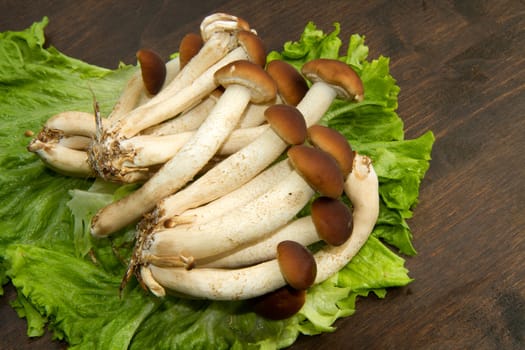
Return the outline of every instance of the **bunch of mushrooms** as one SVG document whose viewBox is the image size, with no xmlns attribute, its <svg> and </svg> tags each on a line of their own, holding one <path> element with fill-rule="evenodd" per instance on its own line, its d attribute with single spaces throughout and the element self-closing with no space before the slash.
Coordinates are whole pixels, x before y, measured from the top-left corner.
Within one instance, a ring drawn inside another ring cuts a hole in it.
<svg viewBox="0 0 525 350">
<path fill-rule="evenodd" d="M 102 118 L 95 100 L 93 113 L 67 111 L 51 117 L 27 147 L 53 169 L 68 176 L 93 177 L 124 183 L 138 182 L 142 185 L 129 195 L 102 208 L 91 220 L 91 234 L 96 237 L 106 237 L 130 225 L 136 225 L 136 243 L 121 289 L 134 274 L 143 286 L 159 297 L 173 292 L 190 297 L 217 300 L 251 299 L 256 312 L 268 318 L 279 319 L 290 317 L 301 309 L 308 288 L 327 279 L 347 264 L 367 240 L 376 222 L 379 210 L 378 180 L 370 159 L 353 151 L 347 140 L 335 130 L 318 124 L 336 97 L 356 104 L 364 99 L 363 85 L 358 75 L 345 63 L 329 59 L 317 59 L 304 64 L 300 72 L 282 60 L 268 62 L 262 41 L 246 21 L 230 14 L 215 13 L 202 20 L 199 34 L 189 34 L 180 42 L 179 56 L 166 63 L 151 50 L 139 50 L 137 57 L 141 69 L 131 78 L 109 116 Z M 298 218 L 298 214 L 306 205 L 311 205 L 311 215 Z M 311 251 L 308 247 L 319 241 L 325 242 L 319 250 Z M 351 201 L 350 208 L 343 200 L 344 195 Z"/>
</svg>

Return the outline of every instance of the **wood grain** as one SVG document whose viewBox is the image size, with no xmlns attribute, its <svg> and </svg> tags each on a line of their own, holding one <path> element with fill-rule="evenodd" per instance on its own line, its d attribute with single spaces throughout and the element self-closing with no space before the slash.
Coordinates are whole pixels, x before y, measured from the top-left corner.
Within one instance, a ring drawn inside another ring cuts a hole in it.
<svg viewBox="0 0 525 350">
<path fill-rule="evenodd" d="M 68 55 L 108 68 L 115 68 L 120 60 L 132 64 L 137 48 L 150 47 L 165 56 L 174 51 L 183 35 L 196 29 L 203 16 L 216 11 L 230 12 L 245 18 L 256 28 L 269 49 L 279 49 L 284 41 L 298 38 L 308 20 L 331 32 L 333 22 L 341 22 L 341 36 L 346 37 L 355 32 L 365 35 L 372 59 L 381 55 L 390 56 L 392 73 L 401 88 L 398 113 L 404 119 L 407 138 L 414 138 L 431 129 L 435 134 L 436 140 L 431 167 L 421 187 L 420 202 L 410 223 L 418 256 L 407 259 L 407 266 L 415 280 L 410 286 L 390 291 L 383 301 L 373 297 L 359 300 L 356 315 L 337 321 L 337 332 L 313 337 L 300 337 L 292 349 L 519 349 L 525 347 L 525 212 L 525 136 L 525 4 L 521 1 L 319 1 L 286 1 L 286 7 L 279 1 L 208 1 L 204 3 L 175 1 L 86 1 L 80 2 L 56 1 L 38 2 L 0 1 L 0 30 L 20 30 L 47 15 L 51 20 L 46 31 L 49 43 Z M 16 296 L 9 286 L 0 301 L 0 349 L 59 349 L 65 345 L 51 340 L 49 336 L 29 341 L 25 335 L 25 321 L 19 319 L 8 304 Z"/>
</svg>

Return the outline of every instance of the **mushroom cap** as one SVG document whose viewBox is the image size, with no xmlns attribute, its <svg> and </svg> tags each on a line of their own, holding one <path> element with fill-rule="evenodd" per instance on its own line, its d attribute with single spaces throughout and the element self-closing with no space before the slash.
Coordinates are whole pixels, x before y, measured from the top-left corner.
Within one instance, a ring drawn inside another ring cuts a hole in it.
<svg viewBox="0 0 525 350">
<path fill-rule="evenodd" d="M 140 65 L 143 82 L 145 87 L 147 91 L 150 95 L 154 95 L 158 93 L 162 87 L 164 83 L 167 73 L 165 64 L 161 57 L 155 52 L 151 50 L 147 49 L 142 49 L 136 52 L 137 59 Z"/>
<path fill-rule="evenodd" d="M 266 63 L 266 49 L 263 42 L 259 36 L 250 31 L 238 31 L 237 36 L 238 44 L 247 52 L 248 60 L 262 67 L 264 67 Z"/>
<path fill-rule="evenodd" d="M 333 156 L 339 165 L 345 179 L 351 171 L 353 165 L 354 153 L 347 139 L 339 132 L 332 128 L 320 125 L 314 125 L 309 127 L 307 131 L 309 140 L 312 144 Z"/>
<path fill-rule="evenodd" d="M 276 81 L 278 92 L 284 103 L 296 106 L 302 99 L 308 90 L 308 85 L 306 81 L 299 71 L 290 64 L 281 60 L 275 60 L 267 63 L 266 69 L 271 76 Z"/>
<path fill-rule="evenodd" d="M 272 292 L 260 296 L 252 300 L 252 307 L 254 312 L 263 317 L 272 320 L 283 320 L 292 316 L 299 312 L 303 306 L 306 300 L 306 290 L 297 290 L 287 285 Z"/>
<path fill-rule="evenodd" d="M 304 64 L 302 68 L 302 72 L 307 79 L 314 83 L 318 81 L 322 81 L 332 86 L 337 92 L 338 96 L 342 99 L 362 101 L 364 97 L 364 89 L 363 84 L 360 78 L 354 70 L 350 66 L 343 62 L 333 59 L 325 59 L 321 58 L 312 60 Z"/>
<path fill-rule="evenodd" d="M 227 86 L 234 84 L 241 85 L 249 89 L 251 96 L 251 101 L 255 103 L 262 103 L 274 99 L 276 95 L 276 84 L 266 71 L 260 66 L 247 60 L 240 60 L 229 63 L 216 71 L 214 77 L 217 83 L 227 88 Z"/>
<path fill-rule="evenodd" d="M 311 208 L 311 217 L 317 232 L 320 238 L 330 245 L 337 246 L 345 243 L 350 236 L 353 224 L 351 212 L 347 205 L 340 200 L 328 197 L 320 196 L 313 201 Z"/>
<path fill-rule="evenodd" d="M 184 36 L 179 45 L 179 56 L 180 68 L 183 68 L 200 50 L 203 46 L 204 42 L 199 34 L 193 33 L 189 33 Z"/>
<path fill-rule="evenodd" d="M 288 150 L 287 154 L 295 169 L 305 180 L 311 187 L 322 195 L 327 197 L 338 198 L 343 193 L 344 178 L 339 166 L 332 156 L 317 148 L 310 147 L 305 145 L 294 145 Z"/>
<path fill-rule="evenodd" d="M 280 104 L 275 104 L 267 108 L 264 113 L 266 119 L 274 131 L 287 143 L 293 145 L 301 144 L 305 142 L 307 134 L 307 128 L 305 119 L 301 112 L 296 108 L 290 105 Z"/>
<path fill-rule="evenodd" d="M 277 258 L 282 275 L 288 284 L 292 287 L 299 290 L 304 290 L 310 287 L 314 283 L 317 273 L 317 267 L 315 259 L 310 251 L 300 243 L 290 240 L 281 241 L 277 246 Z"/>
<path fill-rule="evenodd" d="M 296 314 L 301 309 L 305 302 L 306 298 L 306 290 L 298 290 L 287 285 L 276 290 L 253 299 L 252 302 L 252 308 L 259 315 L 268 319 L 276 320 L 280 320 L 288 318 Z"/>
</svg>

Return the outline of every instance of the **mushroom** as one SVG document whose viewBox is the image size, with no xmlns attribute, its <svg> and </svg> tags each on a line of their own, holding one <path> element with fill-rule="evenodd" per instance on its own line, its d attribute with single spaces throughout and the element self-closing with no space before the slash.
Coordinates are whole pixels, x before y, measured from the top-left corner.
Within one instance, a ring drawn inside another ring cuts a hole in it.
<svg viewBox="0 0 525 350">
<path fill-rule="evenodd" d="M 272 163 L 287 148 L 287 143 L 283 140 L 272 130 L 269 130 L 248 145 L 219 163 L 205 174 L 184 189 L 160 201 L 149 219 L 160 223 L 187 210 L 211 201 L 235 189 L 248 181 Z M 353 92 L 357 91 L 362 93 L 362 85 L 357 75 L 348 65 L 336 60 L 315 60 L 304 65 L 302 72 L 315 81 L 296 108 L 303 114 L 307 127 L 316 124 L 322 117 L 337 96 L 355 99 Z M 324 78 L 328 81 L 319 80 Z M 334 77 L 340 79 L 335 81 Z"/>
<path fill-rule="evenodd" d="M 236 125 L 244 109 L 250 100 L 257 102 L 262 102 L 275 98 L 276 88 L 274 81 L 260 66 L 245 60 L 240 60 L 232 63 L 218 70 L 215 74 L 215 78 L 219 84 L 224 85 L 226 89 L 210 114 L 193 136 L 170 161 L 166 163 L 158 172 L 139 189 L 126 197 L 101 209 L 92 220 L 91 231 L 94 236 L 105 236 L 139 219 L 141 215 L 153 208 L 158 200 L 176 191 L 185 185 L 214 155 Z"/>
<path fill-rule="evenodd" d="M 350 210 L 341 200 L 328 197 L 320 196 L 313 201 L 311 209 L 311 213 L 312 221 L 319 236 L 330 245 L 335 246 L 341 245 L 347 241 L 350 235 L 352 228 L 352 214 Z"/>
<path fill-rule="evenodd" d="M 286 104 L 296 106 L 304 96 L 308 90 L 308 86 L 304 77 L 291 65 L 285 61 L 275 60 L 268 63 L 266 67 L 267 71 L 277 83 L 277 89 L 278 93 L 274 102 L 276 104 Z M 242 119 L 239 126 L 241 128 L 258 125 L 265 121 L 264 111 L 268 106 L 251 104 Z"/>
<path fill-rule="evenodd" d="M 145 49 L 141 49 L 135 54 L 140 64 L 142 79 L 146 90 L 149 95 L 156 95 L 161 89 L 164 84 L 167 73 L 166 65 L 160 56 L 155 52 L 151 50 Z"/>
<path fill-rule="evenodd" d="M 86 178 L 95 176 L 95 174 L 87 162 L 87 152 L 76 150 L 65 146 L 55 142 L 43 142 L 35 138 L 28 147 L 28 150 L 37 154 L 46 165 L 58 173 L 68 176 Z"/>
<path fill-rule="evenodd" d="M 137 136 L 121 141 L 120 147 L 124 153 L 130 155 L 119 167 L 122 172 L 148 170 L 149 165 L 162 164 L 171 158 L 187 140 L 191 134 L 186 133 L 165 138 L 153 138 Z M 278 108 L 274 105 L 269 107 L 265 104 L 258 104 L 250 103 L 243 116 L 243 122 L 250 118 L 252 123 L 241 123 L 219 150 L 218 155 L 229 155 L 237 151 L 259 136 L 268 126 L 253 128 L 246 127 L 250 124 L 260 124 L 253 115 L 260 113 L 271 123 L 280 123 L 284 121 L 293 124 L 288 127 L 289 133 L 293 131 L 301 131 L 301 135 L 295 135 L 300 138 L 296 141 L 284 139 L 287 143 L 296 144 L 304 142 L 305 134 L 304 118 L 298 112 L 294 122 L 289 118 L 278 118 L 279 113 L 273 111 Z M 276 81 L 278 94 L 275 100 L 279 101 L 283 100 L 290 104 L 296 104 L 307 90 L 306 81 L 292 66 L 283 61 L 273 61 L 268 64 L 268 73 L 275 79 L 280 78 Z M 186 113 L 165 123 L 151 128 L 147 134 L 171 133 L 175 130 L 183 131 L 190 129 L 190 126 L 198 126 L 206 116 L 200 112 L 200 108 L 193 113 Z M 264 114 L 258 109 L 265 109 Z M 293 125 L 301 122 L 300 126 Z M 196 107 L 190 111 L 196 110 Z"/>
<path fill-rule="evenodd" d="M 150 100 L 151 95 L 144 93 L 145 88 L 145 84 L 144 80 L 152 80 L 156 79 L 160 81 L 162 79 L 164 83 L 161 87 L 161 89 L 168 85 L 179 72 L 180 70 L 179 58 L 175 58 L 165 63 L 158 57 L 153 59 L 160 65 L 154 70 L 161 71 L 160 77 L 154 78 L 149 76 L 150 72 L 149 70 L 144 71 L 141 63 L 141 69 L 131 76 L 122 92 L 120 97 L 113 107 L 111 112 L 107 118 L 108 123 L 114 123 L 128 114 L 132 110 Z M 144 59 L 140 49 L 137 53 L 137 58 L 140 64 L 140 56 L 144 61 Z M 151 52 L 146 55 L 152 54 L 158 56 L 155 52 Z M 165 70 L 165 74 L 161 72 Z M 108 126 L 103 126 L 103 128 Z M 164 69 L 162 67 L 164 65 Z"/>
<path fill-rule="evenodd" d="M 338 198 L 342 194 L 343 190 L 344 178 L 335 160 L 325 152 L 321 150 L 304 145 L 297 145 L 290 148 L 287 154 L 298 173 L 305 178 L 311 187 L 322 195 L 334 198 Z M 311 164 L 317 165 L 313 168 Z"/>
<path fill-rule="evenodd" d="M 204 41 L 201 35 L 194 33 L 189 33 L 184 36 L 179 45 L 179 57 L 180 67 L 182 68 L 187 65 L 192 58 L 198 54 L 204 44 Z"/>
<path fill-rule="evenodd" d="M 342 134 L 335 130 L 326 126 L 318 125 L 313 125 L 307 129 L 309 142 L 319 148 L 332 155 L 339 165 L 345 178 L 346 178 L 352 169 L 354 154 L 350 145 L 347 140 Z"/>
<path fill-rule="evenodd" d="M 282 274 L 287 283 L 292 287 L 299 290 L 306 290 L 314 283 L 317 271 L 316 262 L 311 252 L 301 244 L 291 240 L 281 241 L 277 246 L 277 260 Z"/>
<path fill-rule="evenodd" d="M 165 288 L 195 297 L 217 300 L 227 300 L 250 299 L 276 290 L 288 284 L 281 273 L 277 259 L 273 259 L 268 261 L 247 267 L 235 269 L 207 268 L 196 268 L 189 270 L 179 267 L 162 267 L 151 264 L 142 266 L 141 273 L 149 273 L 156 289 L 151 291 L 158 296 L 164 295 Z M 368 238 L 377 220 L 379 209 L 378 179 L 369 158 L 361 155 L 356 155 L 353 168 L 345 182 L 345 192 L 350 199 L 354 209 L 353 217 L 354 223 L 350 239 L 340 246 L 326 246 L 314 254 L 317 267 L 316 284 L 323 282 L 342 268 L 356 255 Z"/>
<path fill-rule="evenodd" d="M 94 137 L 96 133 L 96 125 L 94 120 L 93 113 L 90 113 L 78 111 L 66 111 L 57 114 L 49 118 L 45 123 L 41 132 L 44 133 L 48 130 L 52 130 L 67 135 L 77 135 L 81 136 Z M 107 123 L 107 120 L 103 119 L 103 123 Z"/>
<path fill-rule="evenodd" d="M 266 119 L 273 129 L 287 144 L 296 145 L 304 143 L 307 135 L 307 130 L 305 121 L 303 116 L 298 109 L 289 107 L 291 106 L 281 104 L 277 104 L 267 108 L 264 114 Z"/>
</svg>

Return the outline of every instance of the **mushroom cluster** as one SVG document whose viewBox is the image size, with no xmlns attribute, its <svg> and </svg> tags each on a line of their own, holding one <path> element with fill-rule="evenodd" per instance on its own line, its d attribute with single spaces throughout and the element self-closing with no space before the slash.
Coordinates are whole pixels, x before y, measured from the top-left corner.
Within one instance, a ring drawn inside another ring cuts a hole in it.
<svg viewBox="0 0 525 350">
<path fill-rule="evenodd" d="M 315 59 L 303 65 L 300 72 L 284 61 L 267 62 L 263 42 L 246 21 L 230 14 L 215 13 L 201 21 L 200 34 L 187 34 L 180 43 L 179 56 L 166 63 L 154 52 L 143 49 L 136 54 L 141 70 L 132 76 L 109 116 L 103 118 L 94 100 L 94 114 L 74 111 L 63 112 L 50 118 L 28 147 L 51 168 L 69 176 L 92 177 L 125 183 L 142 183 L 137 190 L 101 209 L 91 220 L 91 234 L 96 237 L 106 237 L 131 224 L 136 224 L 136 245 L 121 287 L 135 274 L 142 285 L 158 297 L 173 292 L 191 297 L 224 300 L 251 299 L 255 311 L 268 318 L 279 319 L 290 317 L 302 308 L 308 287 L 323 281 L 346 265 L 365 243 L 375 224 L 379 210 L 378 181 L 370 159 L 353 151 L 346 139 L 336 131 L 318 123 L 336 98 L 358 103 L 364 99 L 363 85 L 358 75 L 345 63 L 330 59 Z M 300 210 L 311 204 L 310 216 L 298 217 Z M 314 252 L 308 247 L 322 241 L 322 247 Z M 351 201 L 351 208 L 342 200 L 345 195 Z"/>
</svg>

